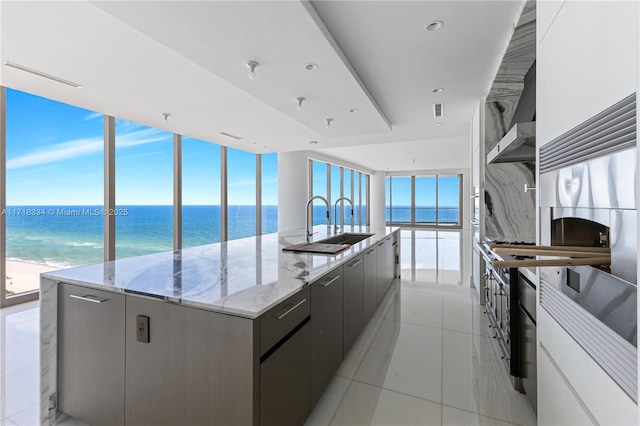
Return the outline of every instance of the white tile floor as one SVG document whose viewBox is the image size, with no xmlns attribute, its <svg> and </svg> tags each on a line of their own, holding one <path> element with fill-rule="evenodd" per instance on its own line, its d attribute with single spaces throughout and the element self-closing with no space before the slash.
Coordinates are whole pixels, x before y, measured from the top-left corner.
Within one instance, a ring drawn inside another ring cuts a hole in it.
<svg viewBox="0 0 640 426">
<path fill-rule="evenodd" d="M 395 284 L 372 321 L 349 354 L 324 395 L 305 424 L 313 426 L 324 425 L 506 425 L 511 424 L 536 425 L 536 418 L 534 412 L 525 396 L 513 390 L 509 378 L 491 338 L 487 336 L 486 322 L 474 290 L 461 286 L 404 281 Z"/>
<path fill-rule="evenodd" d="M 435 277 L 455 277 L 452 281 L 438 279 L 436 283 L 404 280 L 395 284 L 344 361 L 329 387 L 307 421 L 307 425 L 474 425 L 536 424 L 535 414 L 524 396 L 514 391 L 491 338 L 487 338 L 488 328 L 474 291 L 463 284 L 464 272 L 451 273 L 451 264 L 464 265 L 464 259 L 450 259 L 464 252 L 458 249 L 440 249 L 447 244 L 435 244 L 439 260 L 432 269 Z M 38 425 L 38 370 L 39 315 L 38 302 L 31 302 L 23 305 L 0 309 L 0 425 Z M 436 238 L 451 240 L 457 237 L 440 232 Z M 403 276 L 410 279 L 412 273 L 409 269 Z M 457 244 L 462 244 L 463 238 L 457 238 Z M 426 257 L 417 250 L 416 256 Z"/>
</svg>

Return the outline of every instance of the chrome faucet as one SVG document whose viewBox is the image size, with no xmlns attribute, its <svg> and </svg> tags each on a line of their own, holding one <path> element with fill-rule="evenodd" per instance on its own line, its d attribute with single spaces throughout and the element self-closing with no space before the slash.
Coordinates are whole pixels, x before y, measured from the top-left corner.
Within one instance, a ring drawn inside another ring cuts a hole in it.
<svg viewBox="0 0 640 426">
<path fill-rule="evenodd" d="M 320 199 L 326 204 L 327 208 L 326 212 L 327 218 L 327 226 L 330 227 L 330 207 L 329 203 L 325 197 L 319 196 L 313 196 L 307 201 L 306 210 L 307 214 L 306 215 L 306 233 L 305 231 L 306 238 L 306 242 L 309 243 L 312 235 L 309 225 L 309 219 L 310 213 L 309 209 L 315 199 Z"/>
<path fill-rule="evenodd" d="M 340 201 L 344 200 L 348 201 L 351 205 L 351 224 L 353 227 L 354 221 L 354 207 L 353 203 L 351 199 L 344 197 L 340 197 L 342 198 L 337 199 L 334 206 L 334 233 L 338 233 L 337 214 L 337 205 Z"/>
</svg>

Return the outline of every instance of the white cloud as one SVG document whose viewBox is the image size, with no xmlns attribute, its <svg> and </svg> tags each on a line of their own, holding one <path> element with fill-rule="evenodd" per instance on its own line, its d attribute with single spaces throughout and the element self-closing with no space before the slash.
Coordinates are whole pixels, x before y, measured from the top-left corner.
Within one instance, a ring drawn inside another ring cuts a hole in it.
<svg viewBox="0 0 640 426">
<path fill-rule="evenodd" d="M 93 119 L 101 118 L 105 115 L 104 114 L 96 112 L 93 112 L 86 115 L 86 116 L 82 118 L 82 121 L 95 120 Z"/>
<path fill-rule="evenodd" d="M 102 151 L 104 142 L 102 138 L 83 138 L 54 144 L 39 150 L 30 152 L 22 156 L 7 160 L 7 169 L 15 169 L 51 163 L 97 153 Z M 172 136 L 166 132 L 152 128 L 145 128 L 141 130 L 136 130 L 116 137 L 116 149 L 124 148 L 156 142 L 169 139 Z"/>
</svg>

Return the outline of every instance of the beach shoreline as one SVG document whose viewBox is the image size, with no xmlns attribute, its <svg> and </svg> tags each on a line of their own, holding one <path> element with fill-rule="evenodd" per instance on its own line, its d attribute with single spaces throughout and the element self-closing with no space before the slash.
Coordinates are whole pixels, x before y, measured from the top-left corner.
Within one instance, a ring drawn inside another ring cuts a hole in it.
<svg viewBox="0 0 640 426">
<path fill-rule="evenodd" d="M 21 260 L 7 259 L 5 272 L 6 278 L 6 289 L 13 295 L 29 291 L 38 290 L 40 287 L 40 274 L 44 272 L 48 272 L 61 269 L 61 268 L 49 265 L 30 262 Z"/>
</svg>

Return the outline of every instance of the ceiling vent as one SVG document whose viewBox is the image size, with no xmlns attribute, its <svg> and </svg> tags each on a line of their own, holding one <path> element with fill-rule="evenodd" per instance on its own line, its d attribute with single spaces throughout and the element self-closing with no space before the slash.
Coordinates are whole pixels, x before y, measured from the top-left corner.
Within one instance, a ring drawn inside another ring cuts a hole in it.
<svg viewBox="0 0 640 426">
<path fill-rule="evenodd" d="M 442 103 L 434 103 L 433 105 L 434 113 L 434 117 L 437 118 L 441 118 L 443 115 L 443 108 L 444 104 Z"/>
</svg>

